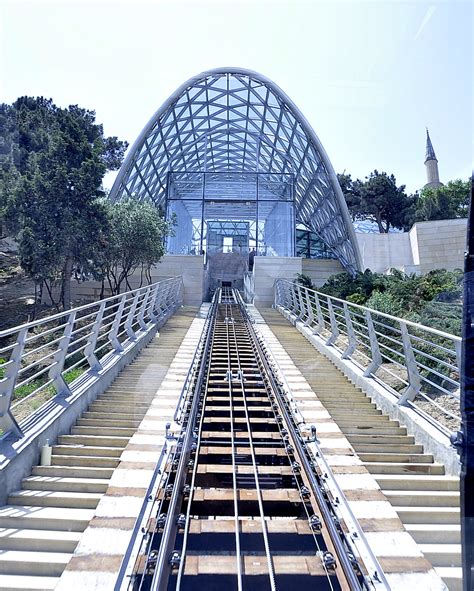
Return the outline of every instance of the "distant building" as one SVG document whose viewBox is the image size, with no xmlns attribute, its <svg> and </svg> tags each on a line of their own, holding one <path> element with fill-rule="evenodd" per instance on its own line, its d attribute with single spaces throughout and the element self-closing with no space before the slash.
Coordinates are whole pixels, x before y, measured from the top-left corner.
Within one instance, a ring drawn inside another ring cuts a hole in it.
<svg viewBox="0 0 474 591">
<path fill-rule="evenodd" d="M 426 188 L 436 188 L 442 186 L 442 184 L 439 179 L 438 165 L 438 161 L 436 157 L 432 143 L 429 134 L 428 129 L 426 129 L 426 150 L 425 163 L 427 175 L 427 183 L 423 186 Z"/>
</svg>

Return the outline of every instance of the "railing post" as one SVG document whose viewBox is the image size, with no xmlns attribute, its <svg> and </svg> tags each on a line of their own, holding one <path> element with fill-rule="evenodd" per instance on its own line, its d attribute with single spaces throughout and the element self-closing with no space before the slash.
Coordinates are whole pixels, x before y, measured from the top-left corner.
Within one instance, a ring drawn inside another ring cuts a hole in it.
<svg viewBox="0 0 474 591">
<path fill-rule="evenodd" d="M 402 336 L 405 360 L 405 364 L 408 376 L 408 385 L 398 402 L 399 405 L 403 405 L 410 400 L 412 402 L 421 389 L 421 380 L 411 342 L 407 326 L 405 322 L 399 321 Z"/>
<path fill-rule="evenodd" d="M 321 333 L 325 328 L 325 322 L 318 294 L 315 294 L 315 301 L 317 316 L 317 332 Z"/>
<path fill-rule="evenodd" d="M 348 338 L 348 345 L 342 354 L 342 358 L 345 359 L 350 358 L 356 349 L 357 345 L 357 340 L 352 321 L 348 307 L 347 303 L 345 301 L 343 304 L 346 327 Z"/>
<path fill-rule="evenodd" d="M 154 324 L 158 321 L 158 317 L 156 313 L 155 312 L 155 306 L 159 289 L 159 284 L 157 284 L 155 288 L 153 290 L 149 299 L 148 307 L 147 312 L 148 315 L 151 319 Z"/>
<path fill-rule="evenodd" d="M 311 297 L 311 292 L 308 290 L 306 290 L 306 294 L 308 318 L 307 323 L 310 328 L 314 327 L 313 326 L 314 320 L 314 314 L 313 303 Z"/>
<path fill-rule="evenodd" d="M 376 372 L 382 363 L 382 358 L 374 325 L 372 317 L 370 311 L 366 310 L 365 312 L 370 342 L 371 354 L 371 361 L 369 365 L 364 372 L 364 377 L 368 377 Z"/>
<path fill-rule="evenodd" d="M 299 310 L 300 310 L 297 316 L 297 320 L 302 320 L 304 317 L 305 307 L 302 293 L 302 289 L 300 285 L 297 285 L 296 288 Z"/>
<path fill-rule="evenodd" d="M 0 380 L 0 428 L 4 433 L 8 433 L 15 438 L 22 438 L 23 434 L 18 424 L 10 410 L 11 400 L 14 393 L 17 376 L 20 369 L 22 356 L 28 331 L 28 328 L 23 328 L 18 334 L 17 341 L 11 353 L 10 359 L 5 365 L 5 373 L 4 378 Z"/>
<path fill-rule="evenodd" d="M 331 299 L 327 297 L 328 310 L 330 319 L 331 331 L 331 335 L 326 341 L 326 345 L 332 345 L 337 339 L 339 335 L 339 330 L 336 319 Z"/>
<path fill-rule="evenodd" d="M 138 321 L 140 326 L 142 330 L 146 330 L 147 326 L 145 321 L 144 318 L 148 305 L 151 290 L 150 287 L 147 287 L 143 296 L 143 300 L 140 306 L 139 312 L 138 315 Z"/>
<path fill-rule="evenodd" d="M 132 328 L 133 322 L 135 315 L 138 302 L 139 292 L 140 291 L 136 291 L 129 311 L 124 325 L 125 329 L 130 340 L 136 340 L 137 338 L 136 334 Z"/>
<path fill-rule="evenodd" d="M 84 354 L 91 369 L 91 370 L 96 371 L 100 370 L 102 366 L 94 353 L 100 330 L 105 309 L 106 302 L 102 302 L 98 311 L 88 340 L 86 345 L 84 349 Z"/>
<path fill-rule="evenodd" d="M 63 335 L 59 341 L 57 350 L 53 357 L 52 365 L 48 375 L 49 379 L 53 380 L 53 384 L 56 390 L 57 394 L 65 396 L 69 395 L 71 391 L 62 374 L 64 367 L 65 357 L 66 357 L 75 321 L 76 312 L 72 311 L 69 315 L 64 331 Z"/>
<path fill-rule="evenodd" d="M 126 294 L 123 294 L 118 307 L 114 321 L 113 321 L 111 329 L 109 333 L 108 338 L 114 349 L 117 354 L 123 351 L 122 345 L 118 339 L 118 335 L 121 322 L 126 301 Z"/>
</svg>

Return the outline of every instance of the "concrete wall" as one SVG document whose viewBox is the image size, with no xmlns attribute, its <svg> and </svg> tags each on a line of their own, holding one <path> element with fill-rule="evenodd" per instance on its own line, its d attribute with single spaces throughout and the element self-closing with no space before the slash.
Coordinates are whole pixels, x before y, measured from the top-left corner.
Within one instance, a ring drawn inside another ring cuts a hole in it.
<svg viewBox="0 0 474 591">
<path fill-rule="evenodd" d="M 359 247 L 363 264 L 363 270 L 368 269 L 375 272 L 382 272 L 393 267 L 400 267 L 406 265 L 413 264 L 412 252 L 408 233 L 369 234 L 367 233 L 356 233 L 357 240 Z"/>
<path fill-rule="evenodd" d="M 313 283 L 316 287 L 320 287 L 328 280 L 330 276 L 343 272 L 344 268 L 338 260 L 332 259 L 302 259 L 302 273 L 310 277 Z"/>
<path fill-rule="evenodd" d="M 274 300 L 274 283 L 277 278 L 295 279 L 296 273 L 302 273 L 302 259 L 298 257 L 264 257 L 256 256 L 254 260 L 255 296 L 254 303 L 257 305 L 270 306 Z"/>
<path fill-rule="evenodd" d="M 361 253 L 364 269 L 369 269 L 374 272 L 384 272 L 394 267 L 409 272 L 425 273 L 431 270 L 444 268 L 450 270 L 463 267 L 464 252 L 466 244 L 467 219 L 462 219 L 417 222 L 409 232 L 382 234 L 372 234 L 356 233 L 357 239 Z"/>
<path fill-rule="evenodd" d="M 416 234 L 416 240 L 418 255 L 418 263 L 420 267 L 420 272 L 425 273 L 434 269 L 444 268 L 448 270 L 452 270 L 458 268 L 463 268 L 464 262 L 464 254 L 466 246 L 467 223 L 467 219 L 457 219 L 453 220 L 445 220 L 422 222 L 415 224 L 409 233 L 411 235 Z M 415 243 L 415 237 L 413 237 L 412 245 Z"/>
<path fill-rule="evenodd" d="M 204 275 L 203 260 L 203 256 L 199 255 L 165 255 L 160 262 L 151 269 L 152 283 L 178 275 L 183 275 L 184 292 L 183 305 L 201 305 L 203 297 L 203 281 Z M 101 283 L 96 281 L 91 281 L 79 282 L 73 281 L 71 287 L 72 300 L 81 299 L 93 301 L 100 299 Z M 140 284 L 140 273 L 136 273 L 129 280 L 132 289 L 137 288 Z M 110 291 L 106 289 L 105 297 L 110 296 Z"/>
</svg>

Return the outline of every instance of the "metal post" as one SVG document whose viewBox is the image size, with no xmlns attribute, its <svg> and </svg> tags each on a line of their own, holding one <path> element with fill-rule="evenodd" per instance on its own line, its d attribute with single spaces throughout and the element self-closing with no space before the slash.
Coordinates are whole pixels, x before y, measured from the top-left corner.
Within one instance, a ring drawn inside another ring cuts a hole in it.
<svg viewBox="0 0 474 591">
<path fill-rule="evenodd" d="M 313 303 L 311 297 L 311 293 L 308 289 L 306 292 L 307 297 L 308 311 L 308 318 L 307 322 L 308 326 L 312 328 L 313 327 L 314 319 L 314 312 Z"/>
<path fill-rule="evenodd" d="M 94 353 L 97 341 L 101 326 L 106 304 L 106 302 L 102 302 L 98 311 L 88 340 L 86 345 L 84 349 L 84 354 L 92 371 L 97 371 L 103 367 Z"/>
<path fill-rule="evenodd" d="M 143 296 L 143 300 L 140 306 L 140 307 L 138 315 L 138 321 L 140 326 L 142 330 L 146 330 L 147 326 L 145 321 L 144 319 L 146 311 L 148 307 L 148 304 L 151 290 L 150 287 L 147 287 Z"/>
<path fill-rule="evenodd" d="M 342 358 L 345 359 L 350 358 L 354 352 L 357 346 L 357 340 L 352 321 L 348 307 L 347 303 L 345 302 L 343 303 L 346 327 L 348 338 L 348 345 L 342 354 Z"/>
<path fill-rule="evenodd" d="M 368 377 L 376 373 L 376 372 L 382 363 L 382 358 L 374 325 L 372 317 L 370 311 L 366 310 L 365 312 L 370 342 L 371 354 L 371 361 L 368 367 L 364 372 L 364 377 Z"/>
<path fill-rule="evenodd" d="M 399 405 L 403 405 L 410 400 L 412 402 L 421 389 L 421 380 L 413 350 L 410 337 L 407 326 L 405 322 L 400 321 L 399 323 L 401 331 L 405 360 L 405 365 L 407 370 L 408 380 L 408 385 L 398 402 Z"/>
<path fill-rule="evenodd" d="M 159 285 L 158 283 L 154 289 L 153 289 L 149 299 L 148 306 L 146 314 L 150 317 L 153 323 L 157 323 L 158 317 L 155 312 L 156 303 L 159 289 Z"/>
<path fill-rule="evenodd" d="M 24 436 L 10 409 L 12 396 L 14 394 L 16 379 L 21 366 L 21 361 L 26 339 L 27 338 L 28 328 L 24 328 L 19 331 L 16 343 L 12 351 L 9 361 L 4 365 L 5 369 L 5 374 L 2 380 L 0 380 L 0 429 L 4 432 L 15 438 L 20 438 Z"/>
<path fill-rule="evenodd" d="M 76 312 L 72 311 L 69 316 L 64 331 L 63 335 L 59 341 L 57 350 L 53 357 L 52 365 L 48 374 L 49 379 L 53 379 L 53 384 L 58 395 L 68 396 L 71 392 L 69 386 L 64 379 L 62 374 L 64 367 L 65 357 L 66 357 L 75 321 Z"/>
<path fill-rule="evenodd" d="M 299 313 L 297 317 L 298 319 L 303 321 L 304 323 L 304 317 L 305 307 L 302 293 L 302 289 L 300 285 L 297 285 L 296 288 L 299 309 L 300 309 Z"/>
<path fill-rule="evenodd" d="M 137 305 L 138 305 L 139 291 L 137 291 L 134 297 L 124 325 L 127 334 L 131 340 L 136 340 L 137 338 L 136 334 L 132 328 L 133 322 L 135 316 Z"/>
<path fill-rule="evenodd" d="M 111 329 L 109 333 L 108 338 L 117 354 L 123 351 L 123 347 L 118 339 L 118 335 L 121 321 L 122 320 L 123 312 L 126 301 L 126 294 L 123 294 L 114 319 Z"/>
<path fill-rule="evenodd" d="M 468 220 L 467 241 L 464 270 L 463 326 L 461 378 L 461 432 L 459 436 L 461 467 L 460 492 L 462 565 L 463 571 L 463 591 L 471 591 L 474 584 L 474 433 L 474 289 L 474 216 L 473 197 L 474 189 L 471 182 L 471 195 Z"/>
<path fill-rule="evenodd" d="M 328 296 L 327 300 L 329 316 L 330 317 L 331 333 L 330 337 L 326 341 L 326 345 L 332 345 L 337 339 L 339 335 L 339 331 L 332 303 L 330 298 Z"/>
<path fill-rule="evenodd" d="M 325 328 L 325 322 L 318 294 L 315 294 L 315 300 L 317 315 L 318 322 L 317 323 L 317 329 L 316 333 L 321 333 Z"/>
</svg>

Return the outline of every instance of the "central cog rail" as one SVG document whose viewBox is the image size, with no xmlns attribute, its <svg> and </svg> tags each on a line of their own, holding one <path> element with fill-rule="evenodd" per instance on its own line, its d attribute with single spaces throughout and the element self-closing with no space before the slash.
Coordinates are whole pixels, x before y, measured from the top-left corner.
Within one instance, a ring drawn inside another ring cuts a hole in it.
<svg viewBox="0 0 474 591">
<path fill-rule="evenodd" d="M 169 434 L 165 457 L 150 492 L 147 512 L 142 513 L 141 539 L 139 529 L 126 557 L 116 589 L 150 590 L 271 590 L 302 589 L 331 590 L 388 589 L 381 570 L 372 577 L 373 566 L 358 560 L 329 494 L 318 474 L 318 464 L 309 451 L 316 434 L 297 424 L 268 356 L 261 344 L 238 293 L 227 287 L 216 292 L 210 309 L 191 385 L 182 403 L 181 432 L 174 438 Z"/>
</svg>

